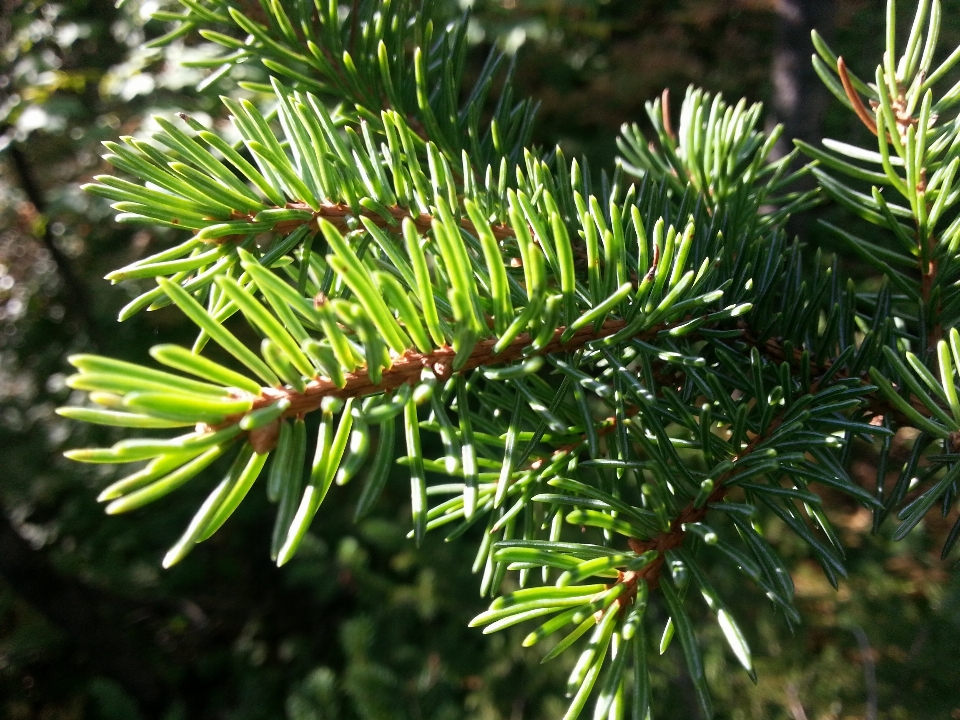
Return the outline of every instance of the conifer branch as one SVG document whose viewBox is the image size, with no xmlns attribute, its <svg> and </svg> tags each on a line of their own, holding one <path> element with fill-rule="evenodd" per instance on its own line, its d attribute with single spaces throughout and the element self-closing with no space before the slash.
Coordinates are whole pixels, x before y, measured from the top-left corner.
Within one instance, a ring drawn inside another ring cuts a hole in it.
<svg viewBox="0 0 960 720">
<path fill-rule="evenodd" d="M 325 398 L 358 398 L 375 393 L 389 392 L 405 384 L 414 386 L 421 381 L 421 374 L 425 368 L 433 371 L 441 381 L 451 377 L 456 351 L 447 345 L 425 354 L 411 349 L 393 360 L 391 367 L 383 371 L 380 382 L 374 384 L 365 368 L 344 375 L 345 383 L 341 388 L 328 379 L 321 378 L 311 381 L 302 392 L 285 389 L 264 388 L 260 397 L 253 402 L 253 411 L 283 400 L 289 401 L 289 406 L 281 414 L 280 418 L 293 418 L 313 412 L 320 408 Z M 612 319 L 604 321 L 600 328 L 585 327 L 575 331 L 568 339 L 563 338 L 566 328 L 562 326 L 554 331 L 552 339 L 536 351 L 528 349 L 533 339 L 529 333 L 522 333 L 498 353 L 494 353 L 495 337 L 479 341 L 463 364 L 456 372 L 463 373 L 482 367 L 508 364 L 527 357 L 573 352 L 588 344 L 612 336 L 627 326 L 624 320 Z M 637 338 L 650 339 L 668 326 L 662 325 L 640 333 Z M 238 421 L 240 417 L 230 417 L 225 422 L 230 423 Z"/>
<path fill-rule="evenodd" d="M 272 73 L 271 85 L 248 86 L 276 97 L 276 119 L 246 101 L 225 100 L 241 143 L 236 146 L 184 115 L 193 136 L 161 118 L 155 146 L 135 138 L 107 144 L 109 162 L 135 180 L 102 175 L 87 189 L 112 201 L 122 220 L 191 230 L 191 239 L 110 274 L 113 282 L 154 280 L 120 315 L 174 304 L 201 330 L 193 349 L 161 344 L 150 351 L 165 370 L 96 356 L 75 356 L 68 386 L 89 392 L 94 406 L 63 408 L 62 415 L 101 424 L 157 431 L 194 427 L 178 437 L 144 437 L 67 453 L 83 463 L 147 463 L 102 491 L 110 514 L 138 509 L 172 492 L 224 455 L 232 464 L 163 561 L 172 566 L 224 524 L 262 473 L 277 511 L 270 555 L 281 565 L 292 559 L 328 493 L 368 468 L 357 516 L 369 513 L 391 473 L 398 434 L 406 444 L 399 462 L 409 471 L 413 539 L 450 524 L 450 540 L 486 522 L 474 569 L 492 606 L 473 621 L 490 632 L 543 615 L 553 615 L 524 640 L 528 646 L 573 624 L 548 658 L 592 633 L 569 679 L 570 720 L 596 695 L 595 717 L 618 719 L 632 687 L 639 717 L 647 717 L 647 605 L 654 588 L 670 619 L 662 646 L 679 637 L 701 709 L 710 716 L 709 692 L 685 589 L 695 582 L 738 661 L 753 677 L 750 649 L 687 540 L 691 533 L 762 589 L 791 621 L 799 621 L 789 574 L 754 515 L 771 512 L 809 548 L 834 586 L 845 573 L 842 546 L 811 484 L 845 493 L 882 519 L 899 510 L 901 538 L 937 504 L 951 505 L 960 473 L 960 249 L 958 128 L 937 118 L 960 100 L 956 87 L 934 101 L 933 85 L 960 60 L 958 52 L 934 70 L 935 22 L 921 50 L 922 11 L 898 67 L 893 28 L 875 86 L 864 83 L 815 35 L 816 69 L 833 93 L 876 135 L 876 151 L 827 140 L 824 149 L 797 143 L 817 164 L 791 171 L 792 156 L 770 160 L 781 129 L 762 133 L 761 109 L 690 88 L 673 125 L 667 93 L 648 105 L 654 143 L 636 125 L 623 128 L 618 167 L 598 184 L 583 164 L 528 150 L 534 105 L 513 102 L 509 80 L 486 125 L 480 112 L 503 58 L 492 55 L 472 90 L 462 87 L 467 30 L 462 22 L 439 32 L 405 3 L 269 2 L 253 14 L 226 0 L 192 0 L 181 26 L 227 48 L 224 64 L 257 59 Z M 820 201 L 819 193 L 881 229 L 889 243 L 826 224 L 832 235 L 885 278 L 878 291 L 866 291 L 784 236 L 786 220 Z M 847 468 L 855 439 L 876 443 L 881 457 L 875 493 L 855 484 Z M 893 434 L 904 426 L 920 431 L 892 489 L 884 485 Z M 253 350 L 224 325 L 235 314 L 262 340 Z M 791 183 L 809 171 L 819 190 L 798 192 Z M 214 342 L 235 362 L 222 365 L 203 351 Z M 496 597 L 512 570 L 522 589 Z M 730 521 L 720 531 L 709 524 L 713 511 Z M 960 523 L 943 548 L 948 553 L 960 537 Z M 433 473 L 454 480 L 434 486 Z"/>
<path fill-rule="evenodd" d="M 397 230 L 404 219 L 410 219 L 420 234 L 428 233 L 436 216 L 426 213 L 420 213 L 415 215 L 405 208 L 394 206 L 384 207 L 383 211 L 389 214 L 390 220 L 379 213 L 369 210 L 358 210 L 342 203 L 323 203 L 316 211 L 304 202 L 288 202 L 282 207 L 270 208 L 278 210 L 292 210 L 311 213 L 312 217 L 301 219 L 276 222 L 269 231 L 279 235 L 289 235 L 300 228 L 307 228 L 314 232 L 319 232 L 319 220 L 324 219 L 343 233 L 355 229 L 357 221 L 363 218 L 380 228 L 393 228 Z M 515 231 L 507 224 L 492 224 L 488 227 L 498 241 L 516 236 Z M 242 213 L 234 209 L 231 214 L 231 219 L 257 223 L 255 213 Z M 246 239 L 246 235 L 226 235 L 210 240 L 218 244 L 226 242 L 241 242 Z M 478 229 L 469 218 L 462 218 L 459 226 L 477 237 Z"/>
<path fill-rule="evenodd" d="M 660 573 L 668 551 L 681 546 L 687 537 L 686 525 L 701 522 L 708 514 L 711 504 L 721 502 L 733 487 L 728 483 L 738 474 L 738 469 L 731 469 L 716 480 L 716 487 L 703 503 L 689 502 L 671 522 L 670 529 L 654 538 L 642 540 L 635 538 L 628 538 L 627 542 L 632 551 L 639 556 L 650 551 L 655 551 L 657 555 L 654 561 L 637 572 L 637 577 L 645 580 L 651 589 L 658 588 L 660 581 Z M 733 461 L 741 460 L 746 457 L 773 434 L 783 421 L 778 417 L 771 422 L 765 435 L 754 436 Z"/>
</svg>

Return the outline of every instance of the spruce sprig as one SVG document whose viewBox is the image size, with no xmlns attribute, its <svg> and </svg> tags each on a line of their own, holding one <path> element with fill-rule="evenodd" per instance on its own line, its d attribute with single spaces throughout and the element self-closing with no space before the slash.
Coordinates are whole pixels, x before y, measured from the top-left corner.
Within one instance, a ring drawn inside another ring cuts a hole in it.
<svg viewBox="0 0 960 720">
<path fill-rule="evenodd" d="M 822 488 L 847 494 L 882 518 L 897 511 L 903 537 L 938 503 L 946 513 L 956 500 L 960 411 L 955 384 L 960 351 L 955 315 L 957 127 L 938 119 L 955 101 L 953 88 L 936 100 L 933 88 L 960 56 L 931 71 L 940 18 L 939 0 L 921 0 L 905 52 L 895 65 L 894 5 L 890 3 L 890 46 L 872 85 L 859 80 L 815 35 L 815 67 L 830 87 L 878 136 L 877 152 L 825 140 L 826 150 L 799 144 L 815 162 L 796 171 L 794 155 L 771 161 L 776 137 L 757 130 L 762 109 L 690 89 L 674 133 L 667 95 L 648 106 L 658 145 L 650 145 L 636 126 L 624 129 L 618 166 L 595 179 L 584 164 L 529 148 L 533 103 L 513 101 L 508 81 L 488 117 L 482 110 L 503 57 L 492 54 L 472 90 L 461 86 L 466 45 L 464 19 L 435 32 L 430 8 L 403 2 L 357 2 L 345 16 L 336 3 L 183 1 L 185 12 L 157 16 L 178 24 L 160 43 L 193 31 L 227 48 L 214 79 L 241 62 L 258 61 L 272 74 L 271 83 L 246 87 L 270 95 L 274 111 L 264 113 L 254 102 L 224 98 L 237 144 L 188 117 L 163 121 L 152 142 L 131 138 L 107 144 L 109 162 L 128 177 L 102 175 L 86 189 L 113 201 L 120 221 L 187 229 L 191 238 L 108 275 L 113 282 L 156 281 L 120 312 L 122 316 L 175 304 L 200 330 L 193 348 L 159 344 L 150 354 L 164 369 L 88 355 L 72 356 L 71 388 L 88 391 L 95 406 L 60 410 L 76 420 L 155 431 L 193 427 L 180 435 L 130 438 L 109 447 L 68 451 L 75 461 L 145 464 L 101 492 L 110 514 L 138 509 L 169 494 L 224 456 L 230 465 L 163 562 L 169 567 L 220 529 L 261 476 L 277 509 L 271 552 L 278 565 L 291 560 L 327 495 L 357 476 L 365 478 L 357 517 L 372 509 L 395 462 L 408 468 L 414 540 L 444 526 L 451 541 L 475 526 L 486 528 L 473 567 L 492 606 L 473 621 L 491 632 L 536 619 L 525 646 L 564 632 L 547 660 L 575 645 L 583 647 L 567 684 L 571 720 L 595 697 L 594 718 L 650 717 L 648 648 L 679 639 L 703 715 L 713 714 L 689 597 L 696 587 L 740 665 L 754 678 L 750 648 L 711 580 L 713 561 L 725 563 L 762 588 L 789 624 L 799 622 L 790 575 L 763 527 L 773 516 L 808 546 L 833 585 L 845 574 L 844 549 L 824 510 Z M 787 239 L 785 221 L 819 201 L 818 193 L 795 190 L 794 180 L 810 171 L 824 194 L 887 232 L 889 242 L 831 226 L 831 231 L 886 278 L 877 292 L 863 292 L 822 257 Z M 881 452 L 876 492 L 862 489 L 847 472 L 856 440 L 876 445 Z M 921 432 L 892 490 L 884 486 L 892 434 L 905 426 Z M 650 601 L 662 602 L 669 620 L 657 644 L 646 613 Z M 236 314 L 261 341 L 251 348 L 226 323 Z M 507 572 L 516 572 L 519 589 L 500 595 Z M 204 352 L 212 341 L 231 359 L 221 362 Z"/>
</svg>

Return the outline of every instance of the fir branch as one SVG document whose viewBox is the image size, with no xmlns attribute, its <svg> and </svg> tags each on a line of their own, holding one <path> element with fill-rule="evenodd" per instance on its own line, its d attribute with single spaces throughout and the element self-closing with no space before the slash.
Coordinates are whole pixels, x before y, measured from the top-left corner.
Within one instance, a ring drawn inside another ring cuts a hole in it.
<svg viewBox="0 0 960 720">
<path fill-rule="evenodd" d="M 794 374 L 798 373 L 802 359 L 802 350 L 794 347 L 789 357 L 783 344 L 775 338 L 768 338 L 764 341 L 760 341 L 749 324 L 741 320 L 738 326 L 742 333 L 741 339 L 749 348 L 755 348 L 766 358 L 775 363 L 788 362 Z M 870 412 L 879 423 L 885 417 L 893 418 L 898 425 L 910 426 L 912 421 L 900 408 L 893 404 L 871 384 L 869 372 L 865 370 L 856 376 L 863 386 L 863 398 Z M 837 358 L 828 357 L 820 359 L 811 358 L 811 371 L 812 387 L 816 388 L 820 387 L 821 379 L 829 373 L 832 380 L 845 380 L 853 377 L 848 368 L 834 369 Z M 922 400 L 908 393 L 907 402 L 920 414 L 926 417 L 931 417 L 931 411 Z M 897 387 L 898 395 L 904 388 Z"/>
<path fill-rule="evenodd" d="M 380 228 L 398 230 L 403 220 L 409 218 L 420 234 L 429 232 L 436 216 L 428 213 L 413 214 L 410 210 L 397 206 L 384 207 L 383 212 L 389 213 L 390 219 L 375 211 L 362 209 L 358 211 L 344 203 L 323 203 L 316 211 L 304 202 L 288 202 L 284 206 L 269 208 L 273 210 L 293 210 L 310 213 L 311 217 L 302 219 L 278 221 L 268 231 L 278 235 L 288 235 L 301 228 L 305 227 L 315 232 L 319 231 L 319 220 L 325 220 L 342 232 L 348 232 L 356 228 L 356 221 L 364 219 Z M 489 225 L 489 229 L 497 240 L 515 237 L 517 233 L 508 225 L 500 223 Z M 246 234 L 220 236 L 209 241 L 218 244 L 226 242 L 241 242 L 247 238 Z M 233 211 L 230 219 L 258 223 L 257 214 Z M 461 218 L 460 226 L 475 236 L 479 234 L 477 228 L 469 218 Z"/>
<path fill-rule="evenodd" d="M 345 374 L 345 385 L 339 388 L 330 380 L 323 378 L 311 381 L 302 393 L 264 388 L 261 396 L 252 404 L 255 410 L 283 399 L 290 400 L 290 405 L 281 417 L 295 417 L 316 411 L 327 397 L 344 399 L 393 390 L 405 384 L 417 384 L 424 368 L 432 370 L 440 380 L 450 378 L 456 351 L 448 345 L 426 354 L 410 350 L 393 360 L 390 368 L 385 370 L 379 383 L 372 382 L 367 370 L 362 368 L 353 373 Z M 465 372 L 478 368 L 511 363 L 523 358 L 560 352 L 572 352 L 588 344 L 613 335 L 627 326 L 625 320 L 613 319 L 605 321 L 598 330 L 588 327 L 580 328 L 568 339 L 562 338 L 567 328 L 562 326 L 553 332 L 552 339 L 540 349 L 530 352 L 529 347 L 533 338 L 527 333 L 520 334 L 498 353 L 494 353 L 495 337 L 479 341 L 457 372 Z M 660 326 L 642 333 L 641 337 L 652 337 L 666 326 Z"/>
<path fill-rule="evenodd" d="M 921 52 L 922 11 L 896 69 L 891 8 L 887 55 L 874 88 L 863 83 L 815 36 L 818 74 L 877 136 L 877 151 L 829 141 L 826 151 L 802 146 L 821 165 L 811 170 L 824 194 L 890 234 L 894 248 L 829 225 L 834 235 L 889 280 L 876 292 L 862 291 L 781 232 L 787 218 L 819 201 L 814 192 L 792 192 L 791 157 L 769 161 L 780 130 L 762 134 L 759 109 L 690 88 L 673 129 L 667 93 L 647 107 L 657 145 L 633 125 L 618 140 L 624 158 L 598 192 L 582 164 L 539 158 L 527 148 L 533 104 L 512 102 L 509 81 L 485 128 L 479 114 L 501 60 L 493 55 L 470 94 L 460 92 L 466 27 L 461 23 L 434 37 L 432 24 L 404 3 L 353 2 L 343 15 L 336 1 L 267 3 L 254 14 L 227 0 L 191 0 L 182 25 L 228 48 L 225 65 L 253 58 L 294 85 L 247 86 L 277 98 L 275 121 L 249 102 L 224 99 L 242 143 L 235 147 L 184 115 L 195 137 L 158 118 L 160 148 L 133 138 L 108 145 L 110 162 L 139 181 L 102 176 L 88 189 L 113 201 L 123 220 L 191 229 L 195 237 L 109 275 L 112 280 L 158 279 L 121 314 L 175 303 L 201 330 L 193 349 L 159 345 L 150 352 L 174 373 L 96 356 L 71 357 L 79 372 L 66 381 L 102 407 L 61 409 L 68 417 L 115 426 L 152 429 L 196 426 L 180 437 L 135 439 L 67 453 L 80 462 L 147 464 L 102 491 L 109 514 L 139 508 L 177 489 L 223 455 L 231 465 L 163 562 L 172 565 L 220 528 L 270 461 L 267 497 L 278 505 L 270 555 L 281 565 L 293 556 L 330 489 L 369 467 L 357 514 L 368 513 L 387 481 L 401 436 L 410 477 L 413 536 L 456 522 L 450 540 L 486 522 L 476 561 L 482 595 L 497 595 L 506 572 L 517 569 L 522 589 L 499 598 L 474 621 L 492 632 L 541 615 L 556 614 L 524 640 L 529 645 L 573 623 L 548 659 L 592 632 L 568 681 L 569 720 L 578 716 L 598 681 L 596 717 L 618 717 L 627 677 L 635 678 L 638 717 L 647 717 L 646 610 L 650 590 L 658 587 L 670 618 L 660 651 L 678 634 L 701 707 L 711 713 L 702 659 L 684 599 L 693 577 L 741 666 L 753 673 L 748 647 L 685 539 L 695 533 L 764 590 L 791 621 L 798 621 L 789 574 L 753 518 L 764 507 L 810 548 L 833 585 L 845 574 L 840 541 L 810 484 L 836 489 L 875 511 L 878 522 L 919 485 L 902 512 L 898 538 L 911 531 L 937 502 L 953 503 L 960 466 L 960 331 L 942 332 L 960 320 L 957 128 L 936 121 L 960 96 L 956 89 L 935 102 L 926 78 L 937 37 L 932 24 Z M 894 432 L 904 426 L 921 431 L 892 491 L 867 492 L 846 470 L 855 438 L 881 439 L 879 475 L 884 476 Z M 258 354 L 223 325 L 236 313 L 263 339 Z M 604 544 L 563 540 L 563 522 L 604 533 Z M 711 510 L 728 517 L 740 538 L 735 546 L 706 523 Z M 241 373 L 201 354 L 211 340 L 246 368 Z M 305 415 L 318 419 L 314 459 L 308 466 Z M 426 458 L 421 432 L 437 432 L 443 456 Z M 562 571 L 554 586 L 527 587 L 535 570 L 547 584 L 552 567 Z M 427 472 L 463 480 L 430 486 Z M 869 195 L 827 171 L 873 186 Z M 371 427 L 378 428 L 377 450 L 368 465 Z M 316 230 L 326 242 L 323 255 L 313 246 Z M 321 97 L 342 102 L 333 115 Z M 955 58 L 929 76 L 943 77 Z"/>
<path fill-rule="evenodd" d="M 627 542 L 632 551 L 639 556 L 651 551 L 657 552 L 656 559 L 636 573 L 636 579 L 644 579 L 651 589 L 658 588 L 660 581 L 660 574 L 668 551 L 682 546 L 687 536 L 686 525 L 701 522 L 711 509 L 710 505 L 723 501 L 732 488 L 729 483 L 740 471 L 735 467 L 717 478 L 715 489 L 703 503 L 689 502 L 671 522 L 670 529 L 651 539 L 628 538 Z M 734 463 L 748 456 L 764 442 L 775 433 L 782 423 L 782 418 L 778 417 L 770 423 L 766 434 L 755 436 L 733 461 Z"/>
</svg>

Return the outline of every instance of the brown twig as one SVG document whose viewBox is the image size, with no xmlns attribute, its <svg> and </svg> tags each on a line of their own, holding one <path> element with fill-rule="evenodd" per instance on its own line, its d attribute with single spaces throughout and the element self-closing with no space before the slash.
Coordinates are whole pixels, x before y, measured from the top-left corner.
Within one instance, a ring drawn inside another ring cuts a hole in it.
<svg viewBox="0 0 960 720">
<path fill-rule="evenodd" d="M 854 111 L 864 124 L 875 136 L 878 135 L 876 122 L 864 105 L 859 95 L 853 86 L 848 73 L 845 62 L 842 57 L 838 57 L 837 62 L 837 71 L 845 92 L 853 107 Z"/>
<path fill-rule="evenodd" d="M 365 217 L 380 228 L 395 226 L 408 217 L 413 221 L 419 233 L 425 233 L 430 229 L 434 216 L 424 213 L 415 215 L 406 209 L 398 206 L 393 206 L 386 208 L 391 217 L 392 221 L 375 212 L 371 211 L 357 213 L 349 205 L 329 203 L 323 205 L 315 211 L 303 202 L 290 202 L 284 208 L 313 212 L 313 217 L 305 220 L 287 220 L 276 223 L 270 231 L 279 234 L 287 234 L 305 225 L 317 224 L 320 219 L 324 219 L 342 231 L 351 229 L 349 218 Z M 490 229 L 497 240 L 501 240 L 516 236 L 514 230 L 506 224 L 490 225 Z M 228 235 L 210 241 L 219 244 L 238 241 L 246 237 L 245 235 Z M 475 225 L 468 219 L 461 219 L 460 226 L 475 235 L 478 231 Z M 248 220 L 253 223 L 255 215 L 241 213 L 234 211 L 233 220 Z"/>
<path fill-rule="evenodd" d="M 451 347 L 446 346 L 427 353 L 409 351 L 395 360 L 390 368 L 383 371 L 380 383 L 374 384 L 365 367 L 346 375 L 346 384 L 339 389 L 330 379 L 321 378 L 311 381 L 302 393 L 286 389 L 263 388 L 263 394 L 254 403 L 253 409 L 265 407 L 281 399 L 288 399 L 291 404 L 282 417 L 293 417 L 316 411 L 325 397 L 354 398 L 395 389 L 405 384 L 417 384 L 425 367 L 431 369 L 440 377 L 449 376 L 456 353 Z M 506 364 L 522 358 L 532 339 L 528 333 L 522 333 L 499 353 L 494 353 L 495 337 L 479 341 L 458 372 L 465 372 L 479 367 Z M 552 339 L 535 354 L 540 355 L 574 351 L 591 342 L 611 336 L 625 327 L 625 320 L 612 319 L 606 321 L 597 332 L 590 326 L 579 329 L 566 342 L 561 339 L 566 327 L 561 327 L 556 330 Z M 659 325 L 638 336 L 650 338 L 666 326 Z M 240 418 L 228 418 L 229 423 Z"/>
<path fill-rule="evenodd" d="M 301 393 L 288 388 L 264 388 L 251 409 L 259 409 L 285 399 L 291 402 L 281 417 L 285 418 L 302 416 L 320 408 L 324 398 L 357 398 L 398 388 L 405 384 L 415 385 L 420 381 L 423 370 L 428 367 L 440 378 L 449 377 L 456 354 L 452 347 L 446 346 L 429 353 L 410 351 L 395 360 L 389 369 L 384 370 L 379 384 L 373 383 L 365 367 L 345 376 L 345 385 L 338 388 L 331 380 L 322 377 L 312 380 Z M 502 365 L 521 359 L 532 340 L 528 333 L 522 333 L 499 353 L 492 352 L 497 338 L 488 338 L 477 343 L 467 360 L 456 372 L 464 372 L 484 366 Z M 547 355 L 557 352 L 572 352 L 592 342 L 614 335 L 626 326 L 626 321 L 619 319 L 608 319 L 596 332 L 591 325 L 578 330 L 566 341 L 561 340 L 566 328 L 557 328 L 552 339 L 533 355 Z M 279 419 L 273 423 L 249 432 L 247 440 L 259 455 L 275 448 L 279 431 Z M 637 339 L 650 340 L 669 326 L 664 323 L 637 334 Z M 226 426 L 240 421 L 240 415 L 227 418 L 216 427 Z M 612 426 L 604 429 L 603 434 L 612 431 Z"/>
<path fill-rule="evenodd" d="M 670 115 L 670 93 L 669 88 L 664 88 L 661 95 L 661 116 L 664 130 L 668 137 L 675 141 L 676 137 L 672 127 Z"/>
</svg>

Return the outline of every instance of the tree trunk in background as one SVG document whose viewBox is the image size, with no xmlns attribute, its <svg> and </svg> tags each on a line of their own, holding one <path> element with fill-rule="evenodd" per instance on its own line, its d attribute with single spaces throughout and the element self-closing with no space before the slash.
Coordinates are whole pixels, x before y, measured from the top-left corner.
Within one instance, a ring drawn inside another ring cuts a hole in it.
<svg viewBox="0 0 960 720">
<path fill-rule="evenodd" d="M 774 152 L 775 156 L 781 157 L 793 150 L 792 138 L 802 139 L 812 144 L 819 144 L 821 123 L 828 99 L 828 93 L 812 67 L 811 56 L 814 51 L 810 37 L 811 31 L 816 28 L 820 34 L 829 37 L 838 0 L 776 0 L 776 12 L 778 16 L 777 40 L 772 63 L 772 88 L 769 121 L 771 127 L 777 123 L 784 124 L 784 133 Z"/>
</svg>

